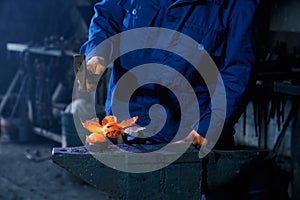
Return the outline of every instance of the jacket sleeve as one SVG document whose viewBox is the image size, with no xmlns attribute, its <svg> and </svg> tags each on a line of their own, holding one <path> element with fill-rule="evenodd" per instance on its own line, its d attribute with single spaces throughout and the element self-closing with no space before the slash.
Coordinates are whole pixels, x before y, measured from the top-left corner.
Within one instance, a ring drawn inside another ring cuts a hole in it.
<svg viewBox="0 0 300 200">
<path fill-rule="evenodd" d="M 224 61 L 219 70 L 224 83 L 226 95 L 227 105 L 226 110 L 225 127 L 233 127 L 238 120 L 244 109 L 245 94 L 250 82 L 252 72 L 252 68 L 255 62 L 254 45 L 254 30 L 255 32 L 254 22 L 257 6 L 258 8 L 258 1 L 254 0 L 235 0 L 231 8 L 228 27 L 228 36 L 226 42 Z M 206 109 L 202 112 L 198 131 L 202 136 L 207 132 L 212 112 L 210 106 L 206 106 L 210 109 Z M 217 98 L 218 94 L 214 94 L 215 98 Z"/>
<path fill-rule="evenodd" d="M 94 9 L 95 13 L 91 21 L 89 29 L 89 37 L 88 41 L 83 44 L 80 50 L 81 54 L 85 55 L 87 60 L 94 56 L 100 56 L 105 59 L 106 63 L 110 62 L 111 55 L 114 50 L 113 44 L 108 42 L 105 47 L 99 48 L 99 44 L 110 37 L 120 32 L 121 26 L 123 19 L 124 12 L 122 8 L 117 4 L 116 0 L 104 0 L 94 5 Z"/>
<path fill-rule="evenodd" d="M 258 1 L 254 0 L 243 0 L 245 1 L 236 0 L 233 9 L 232 14 L 229 20 L 229 28 L 226 52 L 226 56 L 225 58 L 223 67 L 221 67 L 220 72 L 225 86 L 227 101 L 227 111 L 225 124 L 232 126 L 237 122 L 239 118 L 243 111 L 244 107 L 243 108 L 245 94 L 250 82 L 252 71 L 253 66 L 255 63 L 254 42 L 255 20 L 256 11 L 258 6 Z"/>
</svg>

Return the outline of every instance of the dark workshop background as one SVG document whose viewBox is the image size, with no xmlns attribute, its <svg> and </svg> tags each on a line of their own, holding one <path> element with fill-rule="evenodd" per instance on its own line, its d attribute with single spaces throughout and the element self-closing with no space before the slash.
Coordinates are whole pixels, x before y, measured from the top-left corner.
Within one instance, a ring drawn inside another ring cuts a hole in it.
<svg viewBox="0 0 300 200">
<path fill-rule="evenodd" d="M 46 196 L 57 192 L 57 181 L 59 181 L 60 192 L 65 194 L 64 199 L 92 199 L 96 196 L 108 199 L 111 197 L 91 187 L 73 184 L 73 177 L 65 174 L 63 169 L 56 166 L 50 162 L 27 163 L 24 157 L 24 151 L 30 161 L 34 157 L 35 161 L 41 159 L 50 160 L 52 147 L 78 146 L 82 143 L 69 134 L 75 129 L 70 123 L 74 119 L 64 111 L 71 102 L 71 98 L 63 98 L 70 95 L 74 78 L 71 53 L 77 53 L 81 45 L 87 38 L 89 22 L 93 13 L 93 4 L 98 0 L 0 0 L 0 103 L 6 98 L 7 102 L 3 109 L 1 115 L 0 154 L 0 199 L 25 199 L 32 194 L 23 191 L 41 190 L 37 199 L 42 199 Z M 256 42 L 257 61 L 255 65 L 254 88 L 250 95 L 250 101 L 236 127 L 236 134 L 235 139 L 238 145 L 244 148 L 253 148 L 266 149 L 280 155 L 280 167 L 284 172 L 282 185 L 292 184 L 294 188 L 300 186 L 299 150 L 296 151 L 300 138 L 294 133 L 300 129 L 299 120 L 300 70 L 300 0 L 262 0 L 257 21 Z M 8 95 L 8 89 L 20 68 L 22 74 L 17 80 L 17 85 Z M 103 111 L 104 96 L 97 98 L 100 111 Z M 292 190 L 290 185 L 289 195 L 299 196 L 296 190 Z M 52 55 L 53 52 L 72 52 L 60 56 Z M 39 184 L 42 179 L 49 181 L 49 185 Z M 9 173 L 9 169 L 19 171 L 16 175 Z M 14 162 L 5 162 L 15 156 Z M 14 44 L 13 48 L 9 49 L 7 44 Z M 4 194 L 8 187 L 12 192 Z M 100 90 L 105 91 L 105 83 Z M 18 132 L 19 136 L 14 135 L 13 131 Z M 298 176 L 291 179 L 293 173 Z M 26 174 L 28 178 L 19 178 Z M 16 109 L 17 115 L 11 114 Z M 22 89 L 23 83 L 27 89 Z M 17 196 L 18 191 L 22 196 Z M 56 196 L 59 200 L 62 196 Z M 59 82 L 62 86 L 58 87 Z"/>
<path fill-rule="evenodd" d="M 82 1 L 82 2 L 74 0 L 32 0 L 28 1 L 22 0 L 0 0 L 0 31 L 1 35 L 0 40 L 0 48 L 1 70 L 2 70 L 0 84 L 0 89 L 1 93 L 4 93 L 15 72 L 17 67 L 13 60 L 8 61 L 6 47 L 7 42 L 26 43 L 41 43 L 47 38 L 52 37 L 50 36 L 69 38 L 67 39 L 78 37 L 79 39 L 85 37 L 87 32 L 87 27 L 83 26 L 81 20 L 85 18 L 90 18 L 93 12 L 92 7 L 88 6 L 91 2 L 87 1 Z M 85 15 L 80 17 L 79 9 L 86 9 Z"/>
</svg>

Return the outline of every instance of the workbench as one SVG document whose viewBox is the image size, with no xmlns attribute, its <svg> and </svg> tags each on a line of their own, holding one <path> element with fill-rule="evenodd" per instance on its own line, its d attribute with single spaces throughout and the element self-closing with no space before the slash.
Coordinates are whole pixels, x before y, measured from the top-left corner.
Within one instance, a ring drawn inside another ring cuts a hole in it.
<svg viewBox="0 0 300 200">
<path fill-rule="evenodd" d="M 18 94 L 19 101 L 15 103 L 14 107 L 18 107 L 17 103 L 24 104 L 25 107 L 31 105 L 27 109 L 31 111 L 31 123 L 34 133 L 41 136 L 52 140 L 61 144 L 62 138 L 59 130 L 51 130 L 55 125 L 52 114 L 52 107 L 51 96 L 57 82 L 61 81 L 58 77 L 53 75 L 52 71 L 56 72 L 58 69 L 60 74 L 63 74 L 70 66 L 61 67 L 58 63 L 62 63 L 62 59 L 66 60 L 66 58 L 72 59 L 72 57 L 75 53 L 74 51 L 62 48 L 57 48 L 38 45 L 31 45 L 24 43 L 7 43 L 6 46 L 7 51 L 11 53 L 16 53 L 22 55 L 20 62 L 20 66 L 8 88 L 0 104 L 0 113 L 1 115 L 13 91 L 20 87 Z M 30 137 L 26 135 L 24 141 L 30 141 Z M 10 118 L 13 118 L 15 113 L 12 113 Z M 21 88 L 18 83 L 18 82 L 22 83 Z M 37 121 L 41 118 L 42 123 Z M 25 115 L 24 117 L 28 118 L 30 117 Z M 47 59 L 47 61 L 43 61 Z"/>
<path fill-rule="evenodd" d="M 65 140 L 63 139 L 61 127 L 61 120 L 57 113 L 64 111 L 65 107 L 72 101 L 72 89 L 67 91 L 69 93 L 64 93 L 65 97 L 70 99 L 70 102 L 54 102 L 53 97 L 57 86 L 64 81 L 70 76 L 69 72 L 72 70 L 73 56 L 76 55 L 74 44 L 65 46 L 64 43 L 59 45 L 61 41 L 54 42 L 43 46 L 43 42 L 39 45 L 20 43 L 7 43 L 6 46 L 7 51 L 11 53 L 11 56 L 21 55 L 19 62 L 20 66 L 5 94 L 0 104 L 0 114 L 2 113 L 13 91 L 18 89 L 18 82 L 24 82 L 24 89 L 18 91 L 19 102 L 23 104 L 30 105 L 31 117 L 30 121 L 34 133 L 38 135 L 54 141 L 60 143 Z M 99 88 L 96 95 L 96 106 L 101 108 L 104 107 L 106 97 L 105 93 L 108 84 L 109 72 L 105 78 L 105 79 Z M 53 115 L 55 110 L 56 116 Z M 73 87 L 73 82 L 70 86 Z"/>
</svg>

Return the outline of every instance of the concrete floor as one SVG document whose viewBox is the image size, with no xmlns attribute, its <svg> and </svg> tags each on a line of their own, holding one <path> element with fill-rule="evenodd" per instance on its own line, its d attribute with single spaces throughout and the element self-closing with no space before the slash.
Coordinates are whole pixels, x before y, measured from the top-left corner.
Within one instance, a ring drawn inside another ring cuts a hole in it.
<svg viewBox="0 0 300 200">
<path fill-rule="evenodd" d="M 53 144 L 46 143 L 44 144 L 27 145 L 7 144 L 0 144 L 0 200 L 70 200 L 68 199 L 76 200 L 101 200 L 112 199 L 109 195 L 102 192 L 86 184 L 74 180 L 66 171 L 55 164 L 49 158 L 40 162 L 35 162 L 27 158 L 23 153 L 27 150 L 34 151 L 44 157 L 50 157 Z"/>
</svg>

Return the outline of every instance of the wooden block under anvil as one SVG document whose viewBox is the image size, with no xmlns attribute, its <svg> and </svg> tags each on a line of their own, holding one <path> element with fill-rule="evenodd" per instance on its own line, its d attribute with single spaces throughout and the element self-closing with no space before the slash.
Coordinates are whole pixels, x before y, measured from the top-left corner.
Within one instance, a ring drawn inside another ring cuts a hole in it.
<svg viewBox="0 0 300 200">
<path fill-rule="evenodd" d="M 240 175 L 241 169 L 248 165 L 254 160 L 262 160 L 269 155 L 268 151 L 262 150 L 224 151 L 213 151 L 204 159 L 198 158 L 198 150 L 191 146 L 181 157 L 171 164 L 165 167 L 155 171 L 146 173 L 130 173 L 119 171 L 105 165 L 95 158 L 93 153 L 87 151 L 85 147 L 54 148 L 52 158 L 54 162 L 85 181 L 90 184 L 108 193 L 115 199 L 124 199 L 128 200 L 141 199 L 201 199 L 201 191 L 204 188 L 214 188 L 225 183 L 233 180 Z M 161 148 L 161 145 L 130 145 L 123 144 L 112 147 L 115 151 L 108 152 L 104 150 L 98 153 L 102 156 L 107 156 L 111 159 L 117 158 L 123 158 L 124 165 L 133 165 L 138 168 L 147 165 L 152 165 L 161 164 L 162 160 L 157 159 L 156 163 L 147 161 L 147 155 L 142 154 L 144 149 L 156 149 Z M 132 163 L 129 156 L 122 151 L 141 152 L 140 162 L 136 162 L 134 158 Z M 169 159 L 167 153 L 165 162 Z M 226 164 L 226 166 L 221 165 Z"/>
</svg>

